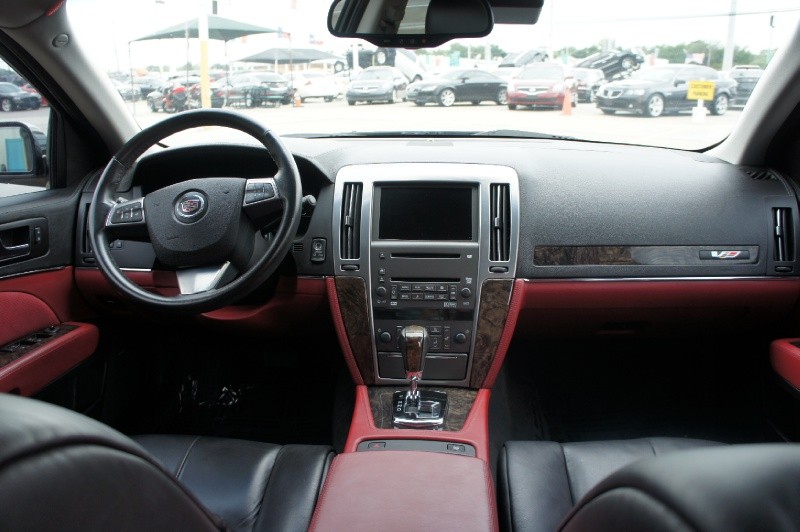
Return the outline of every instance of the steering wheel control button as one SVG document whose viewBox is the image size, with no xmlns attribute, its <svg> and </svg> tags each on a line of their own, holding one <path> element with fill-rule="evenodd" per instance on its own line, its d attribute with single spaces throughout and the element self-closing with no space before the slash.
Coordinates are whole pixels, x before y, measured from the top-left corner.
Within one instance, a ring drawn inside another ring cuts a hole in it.
<svg viewBox="0 0 800 532">
<path fill-rule="evenodd" d="M 246 184 L 244 203 L 247 205 L 271 199 L 276 197 L 275 189 L 272 183 L 259 181 L 250 181 Z"/>
<path fill-rule="evenodd" d="M 115 205 L 110 215 L 110 225 L 122 224 L 139 223 L 144 221 L 144 212 L 141 201 L 136 201 L 132 202 L 128 202 Z"/>
<path fill-rule="evenodd" d="M 176 202 L 174 210 L 178 221 L 185 223 L 193 223 L 201 219 L 207 210 L 208 203 L 204 194 L 196 191 L 192 191 L 181 195 Z"/>
</svg>

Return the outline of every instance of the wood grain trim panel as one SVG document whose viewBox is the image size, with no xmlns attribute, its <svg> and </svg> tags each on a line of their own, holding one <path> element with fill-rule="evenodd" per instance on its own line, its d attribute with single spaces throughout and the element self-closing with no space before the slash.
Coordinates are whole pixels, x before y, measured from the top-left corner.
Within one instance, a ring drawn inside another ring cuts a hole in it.
<svg viewBox="0 0 800 532">
<path fill-rule="evenodd" d="M 335 319 L 340 319 L 344 327 L 344 337 L 340 336 L 343 350 L 349 350 L 361 376 L 362 383 L 367 385 L 374 384 L 376 375 L 373 352 L 373 343 L 370 325 L 370 312 L 367 300 L 366 284 L 363 278 L 357 277 L 336 277 L 334 281 L 336 301 L 336 308 L 332 308 Z"/>
<path fill-rule="evenodd" d="M 490 370 L 504 331 L 513 285 L 513 280 L 490 280 L 485 280 L 482 286 L 472 363 L 470 382 L 470 388 L 481 388 Z"/>
</svg>

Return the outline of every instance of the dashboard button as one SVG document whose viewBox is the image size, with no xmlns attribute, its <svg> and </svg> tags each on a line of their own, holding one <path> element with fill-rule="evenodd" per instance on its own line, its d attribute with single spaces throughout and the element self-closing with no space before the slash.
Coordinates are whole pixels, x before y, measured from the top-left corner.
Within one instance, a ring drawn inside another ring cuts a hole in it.
<svg viewBox="0 0 800 532">
<path fill-rule="evenodd" d="M 376 294 L 381 297 L 385 297 L 387 293 L 387 292 L 386 288 L 383 286 L 379 286 L 376 290 Z"/>
<path fill-rule="evenodd" d="M 472 294 L 470 289 L 465 287 L 465 288 L 462 289 L 460 293 L 463 298 L 469 298 Z"/>
</svg>

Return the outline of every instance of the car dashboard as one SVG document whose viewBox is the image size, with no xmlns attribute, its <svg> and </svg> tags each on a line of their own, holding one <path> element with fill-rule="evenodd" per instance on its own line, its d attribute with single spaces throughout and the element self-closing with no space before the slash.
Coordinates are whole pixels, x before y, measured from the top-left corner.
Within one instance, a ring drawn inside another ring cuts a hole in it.
<svg viewBox="0 0 800 532">
<path fill-rule="evenodd" d="M 493 381 L 511 337 L 534 335 L 652 335 L 714 330 L 719 327 L 754 327 L 789 313 L 800 292 L 796 258 L 797 202 L 789 182 L 772 169 L 736 166 L 700 153 L 653 148 L 556 140 L 464 138 L 341 138 L 323 139 L 285 138 L 303 178 L 304 215 L 290 254 L 271 285 L 238 304 L 202 315 L 199 319 L 281 334 L 273 319 L 278 314 L 300 326 L 322 307 L 329 306 L 351 374 L 357 384 L 400 385 L 405 382 L 397 335 L 404 326 L 421 322 L 430 334 L 425 384 L 478 389 Z M 276 171 L 262 147 L 231 145 L 170 147 L 143 158 L 136 170 L 132 192 L 139 195 L 185 179 L 197 177 L 265 177 Z M 165 294 L 176 293 L 170 272 L 160 268 L 148 243 L 116 241 L 111 255 L 129 275 Z M 77 285 L 96 302 L 118 311 L 121 305 L 96 269 L 84 226 L 76 233 Z M 91 181 L 84 191 L 80 220 L 84 220 L 93 189 Z"/>
</svg>

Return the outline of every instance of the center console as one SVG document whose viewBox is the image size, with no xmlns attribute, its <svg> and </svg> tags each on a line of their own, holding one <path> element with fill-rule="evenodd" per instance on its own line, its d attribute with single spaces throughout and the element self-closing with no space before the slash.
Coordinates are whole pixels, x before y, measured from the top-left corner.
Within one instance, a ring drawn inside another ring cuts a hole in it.
<svg viewBox="0 0 800 532">
<path fill-rule="evenodd" d="M 372 358 L 372 366 L 359 368 L 367 383 L 395 384 L 407 381 L 401 346 L 403 329 L 419 325 L 426 330 L 426 353 L 421 383 L 455 386 L 470 386 L 484 282 L 495 279 L 514 279 L 518 233 L 518 185 L 516 171 L 504 166 L 465 164 L 398 164 L 348 166 L 339 171 L 335 182 L 334 227 L 335 270 L 337 278 L 359 278 L 364 284 L 370 353 L 357 354 L 356 359 Z"/>
</svg>

